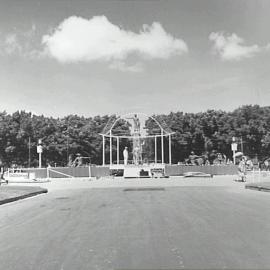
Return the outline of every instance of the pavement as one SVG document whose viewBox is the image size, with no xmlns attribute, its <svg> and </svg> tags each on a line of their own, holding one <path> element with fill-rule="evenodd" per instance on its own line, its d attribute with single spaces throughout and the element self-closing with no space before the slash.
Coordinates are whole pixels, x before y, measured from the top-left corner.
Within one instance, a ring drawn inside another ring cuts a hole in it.
<svg viewBox="0 0 270 270">
<path fill-rule="evenodd" d="M 23 199 L 34 196 L 44 193 L 48 193 L 47 189 L 39 187 L 40 186 L 17 186 L 1 185 L 0 188 L 0 205 L 7 203 L 13 202 L 14 201 Z"/>
<path fill-rule="evenodd" d="M 49 192 L 55 190 L 79 189 L 100 188 L 109 188 L 150 186 L 176 187 L 181 186 L 225 186 L 232 186 L 236 188 L 241 187 L 245 187 L 243 183 L 234 181 L 235 177 L 233 176 L 217 176 L 206 178 L 204 177 L 200 178 L 196 177 L 192 178 L 187 178 L 179 176 L 173 176 L 169 178 L 153 178 L 131 179 L 125 179 L 122 177 L 114 177 L 92 178 L 58 178 L 50 179 L 50 181 L 44 182 L 32 183 L 31 186 L 37 185 L 44 188 L 48 189 Z M 29 186 L 29 184 L 25 183 L 21 183 L 20 186 Z M 248 182 L 252 183 L 253 179 L 251 177 Z M 18 183 L 14 184 L 10 183 L 10 186 L 14 185 L 18 185 Z"/>
<path fill-rule="evenodd" d="M 257 183 L 252 183 L 246 184 L 245 188 L 247 189 L 251 189 L 261 191 L 270 192 L 270 182 L 259 182 Z"/>
<path fill-rule="evenodd" d="M 58 179 L 42 185 L 50 191 L 46 194 L 0 206 L 0 270 L 54 270 L 124 269 L 269 269 L 270 261 L 269 253 L 270 247 L 270 217 L 269 213 L 270 193 L 261 192 L 245 189 L 245 183 L 235 182 L 230 176 L 224 177 L 186 179 L 177 177 L 168 179 L 101 179 L 97 180 L 81 179 Z"/>
<path fill-rule="evenodd" d="M 239 186 L 239 184 L 235 184 L 232 180 L 234 176 L 215 176 L 215 182 L 212 177 L 207 178 L 205 177 L 200 178 L 196 177 L 192 178 L 177 177 L 163 178 L 154 178 L 132 179 L 125 179 L 121 177 L 86 178 L 65 178 L 43 179 L 36 181 L 29 181 L 25 180 L 21 181 L 9 181 L 9 185 L 2 184 L 0 196 L 0 205 L 6 203 L 22 199 L 55 190 L 60 190 L 90 188 L 114 188 L 125 187 L 156 186 L 175 186 L 173 187 L 182 186 L 206 186 L 214 184 L 217 186 L 225 186 L 232 185 Z"/>
</svg>

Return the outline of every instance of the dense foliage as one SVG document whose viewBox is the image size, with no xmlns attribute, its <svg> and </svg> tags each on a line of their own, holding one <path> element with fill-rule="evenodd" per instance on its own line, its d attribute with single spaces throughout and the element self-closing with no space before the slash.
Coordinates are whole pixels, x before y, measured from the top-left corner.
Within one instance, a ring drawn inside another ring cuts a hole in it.
<svg viewBox="0 0 270 270">
<path fill-rule="evenodd" d="M 91 163 L 96 164 L 101 164 L 102 160 L 102 138 L 99 134 L 103 129 L 110 118 L 108 115 L 91 117 L 87 118 L 75 115 L 70 115 L 63 118 L 55 118 L 42 116 L 38 116 L 22 111 L 11 114 L 4 112 L 0 113 L 0 162 L 7 166 L 14 164 L 22 166 L 37 166 L 38 160 L 36 149 L 38 139 L 42 139 L 44 149 L 43 156 L 43 163 L 49 164 L 66 165 L 71 154 L 75 156 L 78 152 L 83 156 L 91 157 Z M 231 158 L 232 156 L 231 148 L 232 136 L 237 138 L 239 146 L 239 151 L 243 150 L 245 154 L 251 157 L 257 156 L 261 160 L 268 156 L 270 152 L 270 107 L 261 107 L 257 105 L 253 106 L 244 106 L 231 112 L 211 110 L 199 113 L 186 113 L 178 112 L 165 115 L 159 115 L 153 116 L 162 121 L 164 121 L 175 134 L 172 138 L 172 152 L 173 162 L 183 161 L 190 153 L 192 150 L 198 155 L 215 151 L 220 152 Z M 116 129 L 129 131 L 127 125 L 120 121 Z M 147 145 L 150 158 L 153 157 L 153 141 Z M 153 133 L 156 127 L 149 120 L 148 125 L 149 133 Z M 125 145 L 131 142 L 125 142 L 121 144 L 120 152 Z M 109 145 L 107 143 L 106 152 L 108 152 Z M 166 150 L 164 155 L 169 155 Z M 165 145 L 169 142 L 165 141 Z"/>
</svg>

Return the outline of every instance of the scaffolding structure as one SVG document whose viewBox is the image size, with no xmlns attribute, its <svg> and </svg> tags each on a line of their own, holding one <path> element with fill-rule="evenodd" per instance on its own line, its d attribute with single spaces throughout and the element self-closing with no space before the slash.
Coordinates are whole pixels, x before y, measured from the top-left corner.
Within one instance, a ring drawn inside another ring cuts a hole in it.
<svg viewBox="0 0 270 270">
<path fill-rule="evenodd" d="M 143 142 L 147 139 L 154 139 L 154 163 L 158 163 L 158 140 L 160 140 L 161 164 L 165 164 L 164 152 L 164 138 L 168 137 L 168 156 L 169 154 L 168 163 L 172 165 L 172 147 L 171 149 L 172 142 L 171 138 L 174 133 L 163 121 L 159 121 L 155 118 L 144 113 L 129 113 L 123 115 L 111 117 L 100 135 L 102 136 L 102 162 L 103 166 L 107 165 L 106 162 L 106 144 L 109 139 L 109 165 L 113 165 L 113 142 L 116 141 L 116 164 L 119 165 L 120 163 L 120 143 L 121 139 L 125 139 L 132 140 L 133 150 L 132 149 L 133 157 L 133 164 L 138 165 L 142 163 L 142 148 Z M 141 124 L 140 117 L 145 118 L 153 122 L 156 126 L 155 132 L 153 134 L 145 133 L 144 128 Z M 115 131 L 115 127 L 119 121 L 124 121 L 128 122 L 131 130 L 130 134 L 119 134 L 119 130 Z M 129 123 L 129 120 L 132 120 L 132 124 Z"/>
</svg>

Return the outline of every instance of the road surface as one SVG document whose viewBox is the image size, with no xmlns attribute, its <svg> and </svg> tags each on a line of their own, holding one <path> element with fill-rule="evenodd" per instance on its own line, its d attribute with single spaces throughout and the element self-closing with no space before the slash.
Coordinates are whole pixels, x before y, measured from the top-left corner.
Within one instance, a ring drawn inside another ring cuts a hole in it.
<svg viewBox="0 0 270 270">
<path fill-rule="evenodd" d="M 270 193 L 246 190 L 241 186 L 217 186 L 213 184 L 206 186 L 153 187 L 153 189 L 145 189 L 140 183 L 140 188 L 133 187 L 105 188 L 62 189 L 52 190 L 47 194 L 1 206 L 0 211 L 0 270 L 46 270 L 134 269 L 270 269 L 270 217 L 269 213 L 270 199 Z"/>
</svg>

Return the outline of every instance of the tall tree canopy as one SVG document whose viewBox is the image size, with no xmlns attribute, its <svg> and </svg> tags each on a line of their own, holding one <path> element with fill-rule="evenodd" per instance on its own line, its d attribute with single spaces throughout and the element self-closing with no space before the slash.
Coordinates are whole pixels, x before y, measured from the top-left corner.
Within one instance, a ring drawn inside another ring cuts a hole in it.
<svg viewBox="0 0 270 270">
<path fill-rule="evenodd" d="M 70 115 L 63 118 L 55 118 L 35 115 L 24 111 L 18 111 L 12 114 L 8 114 L 5 112 L 0 112 L 0 162 L 7 166 L 14 164 L 25 166 L 29 166 L 29 147 L 30 149 L 30 166 L 37 166 L 38 162 L 38 157 L 36 151 L 36 147 L 38 139 L 42 139 L 44 149 L 43 156 L 43 161 L 49 164 L 66 165 L 70 155 L 75 155 L 79 153 L 84 156 L 90 157 L 93 164 L 101 164 L 102 160 L 102 138 L 100 134 L 109 120 L 116 116 L 97 116 L 88 118 L 76 115 Z M 193 150 L 198 156 L 215 150 L 224 154 L 228 157 L 232 157 L 231 147 L 232 137 L 235 137 L 238 143 L 240 152 L 242 147 L 245 154 L 251 157 L 257 157 L 262 160 L 270 155 L 270 107 L 264 107 L 247 105 L 239 108 L 231 112 L 227 112 L 218 110 L 209 110 L 205 112 L 195 113 L 172 112 L 167 115 L 153 115 L 157 120 L 165 122 L 170 129 L 175 133 L 172 137 L 172 152 L 173 162 L 183 161 Z M 128 125 L 124 122 L 119 121 L 115 129 L 116 133 L 123 132 L 128 134 L 129 130 Z M 157 127 L 153 121 L 149 120 L 147 123 L 148 134 L 155 134 Z M 153 143 L 147 144 L 148 159 L 153 159 Z M 125 144 L 131 143 L 127 141 Z"/>
</svg>

